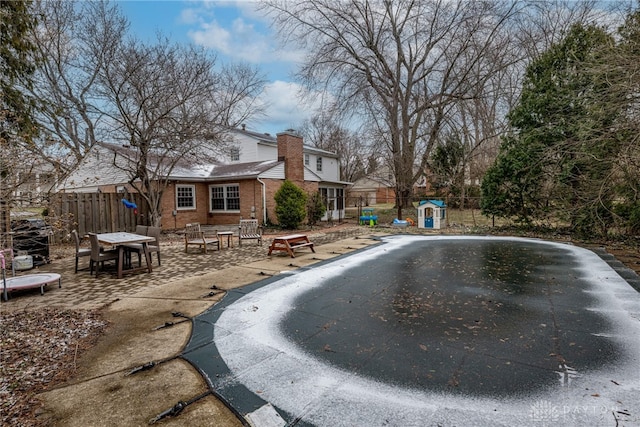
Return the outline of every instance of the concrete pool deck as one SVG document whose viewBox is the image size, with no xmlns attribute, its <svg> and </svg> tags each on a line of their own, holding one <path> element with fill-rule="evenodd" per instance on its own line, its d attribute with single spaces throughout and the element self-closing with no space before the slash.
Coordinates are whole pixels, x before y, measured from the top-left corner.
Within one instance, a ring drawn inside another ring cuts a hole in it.
<svg viewBox="0 0 640 427">
<path fill-rule="evenodd" d="M 41 297 L 38 292 L 16 296 L 2 306 L 3 310 L 28 311 L 46 307 L 55 309 L 100 307 L 111 326 L 106 336 L 87 354 L 78 354 L 76 375 L 73 380 L 39 395 L 45 405 L 39 412 L 38 420 L 49 419 L 48 425 L 72 426 L 111 425 L 144 426 L 154 417 L 181 401 L 188 401 L 210 390 L 208 385 L 192 366 L 180 357 L 190 339 L 192 321 L 181 322 L 172 316 L 171 312 L 180 312 L 188 316 L 195 316 L 217 303 L 226 293 L 220 292 L 210 295 L 212 285 L 216 285 L 230 296 L 236 292 L 246 294 L 250 285 L 260 279 L 290 276 L 292 271 L 307 271 L 310 266 L 332 259 L 340 260 L 343 255 L 377 243 L 373 238 L 385 236 L 389 231 L 355 227 L 334 231 L 322 230 L 312 233 L 317 252 L 301 251 L 294 260 L 286 256 L 266 257 L 266 246 L 246 245 L 208 254 L 183 254 L 183 245 L 163 247 L 163 263 L 150 274 L 131 275 L 119 280 L 106 275 L 97 280 L 85 272 L 73 273 L 73 258 L 55 261 L 39 270 L 59 272 L 63 275 L 63 288 L 51 287 Z M 575 407 L 579 400 L 536 400 L 522 405 L 522 419 L 535 421 L 534 426 L 559 424 L 559 420 L 581 419 L 579 414 L 586 412 L 602 413 L 603 425 L 615 425 L 615 416 L 621 425 L 638 425 L 638 412 L 633 406 L 625 416 L 625 405 L 621 403 L 614 408 L 600 404 L 599 391 L 583 390 L 585 406 Z M 217 399 L 209 395 L 188 406 L 178 416 L 163 418 L 160 425 L 175 426 L 245 425 Z M 437 425 L 439 417 L 428 418 L 436 411 L 458 410 L 461 400 L 450 400 L 442 396 L 431 401 L 432 409 L 421 414 L 421 425 Z M 607 399 L 619 389 L 627 397 L 635 374 L 631 374 L 620 383 L 616 378 L 625 373 L 616 369 L 617 365 L 611 367 L 612 376 L 603 380 L 607 388 Z M 262 412 L 251 412 L 256 417 L 264 415 L 263 427 L 269 425 L 272 405 L 266 405 L 261 388 L 251 392 L 244 404 L 261 403 Z M 487 425 L 486 418 L 480 417 L 475 423 L 474 410 L 481 414 L 485 409 L 468 406 L 469 421 L 458 425 Z M 132 369 L 151 361 L 158 362 L 155 368 L 143 371 L 135 375 L 127 375 Z M 155 329 L 167 321 L 177 322 L 172 328 Z M 398 401 L 404 401 L 405 390 L 399 388 L 397 396 Z M 489 410 L 486 414 L 492 421 L 488 425 L 499 425 L 500 417 L 494 422 Z M 335 355 L 332 347 L 321 352 L 328 356 Z M 241 389 L 246 387 L 232 377 L 227 377 Z M 601 255 L 613 264 L 617 261 L 606 253 Z M 381 412 L 376 425 L 384 423 L 385 415 Z M 489 404 L 502 401 L 497 398 L 486 400 Z M 291 424 L 304 425 L 302 417 Z M 638 276 L 628 276 L 630 281 L 638 281 Z M 326 415 L 331 416 L 337 412 L 331 408 Z M 376 392 L 372 388 L 363 398 Z M 324 390 L 320 381 L 318 390 Z"/>
<path fill-rule="evenodd" d="M 180 356 L 191 334 L 191 318 L 215 304 L 229 291 L 278 274 L 320 262 L 377 242 L 373 237 L 371 228 L 346 225 L 319 229 L 308 232 L 315 244 L 316 254 L 301 249 L 294 259 L 287 256 L 267 256 L 270 236 L 265 239 L 264 245 L 247 244 L 205 254 L 193 253 L 185 255 L 183 242 L 162 244 L 162 266 L 155 266 L 152 274 L 145 273 L 129 275 L 120 280 L 106 273 L 97 279 L 86 270 L 74 274 L 74 257 L 55 258 L 53 262 L 34 270 L 40 272 L 56 272 L 62 274 L 62 288 L 50 287 L 42 297 L 39 292 L 20 292 L 1 305 L 3 313 L 43 310 L 98 309 L 109 324 L 107 333 L 90 349 L 78 351 L 73 360 L 73 378 L 36 395 L 43 405 L 33 404 L 34 415 L 30 422 L 44 425 L 69 427 L 104 426 L 147 426 L 151 420 L 182 402 L 191 403 L 175 416 L 168 416 L 159 420 L 163 426 L 241 426 L 247 424 L 212 395 L 201 374 Z M 130 376 L 130 371 L 153 362 L 153 368 L 141 370 Z M 172 327 L 158 328 L 167 323 L 173 323 Z M 172 313 L 179 313 L 186 317 L 174 317 Z"/>
<path fill-rule="evenodd" d="M 571 245 L 532 239 L 458 236 L 397 236 L 383 238 L 383 243 L 342 257 L 287 273 L 230 292 L 220 303 L 195 319 L 193 335 L 182 356 L 197 367 L 217 394 L 247 420 L 261 426 L 308 425 L 405 425 L 638 425 L 640 418 L 636 405 L 640 398 L 640 294 L 594 252 Z"/>
</svg>

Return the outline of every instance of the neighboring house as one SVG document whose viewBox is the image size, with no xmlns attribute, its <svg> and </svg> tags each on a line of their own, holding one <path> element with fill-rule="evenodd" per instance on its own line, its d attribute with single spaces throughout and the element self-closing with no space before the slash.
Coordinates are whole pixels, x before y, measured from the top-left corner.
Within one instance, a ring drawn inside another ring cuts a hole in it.
<svg viewBox="0 0 640 427">
<path fill-rule="evenodd" d="M 52 165 L 43 161 L 36 160 L 28 166 L 15 165 L 15 177 L 12 178 L 15 186 L 12 192 L 13 205 L 17 207 L 25 207 L 42 206 L 46 201 L 47 196 L 49 192 L 53 187 L 57 176 L 55 169 Z"/>
<path fill-rule="evenodd" d="M 349 205 L 358 206 L 367 206 L 386 203 L 395 203 L 395 190 L 393 182 L 386 179 L 382 179 L 375 176 L 365 176 L 355 181 L 349 189 Z"/>
<path fill-rule="evenodd" d="M 348 202 L 350 206 L 366 206 L 389 203 L 395 203 L 395 178 L 388 167 L 384 166 L 373 172 L 355 181 L 348 189 Z M 426 194 L 430 189 L 429 183 L 423 175 L 413 187 L 414 194 Z"/>
<path fill-rule="evenodd" d="M 321 192 L 329 208 L 323 220 L 344 218 L 346 182 L 339 181 L 340 175 L 338 157 L 333 153 L 304 145 L 301 137 L 291 129 L 273 136 L 248 131 L 244 128 L 230 130 L 231 141 L 226 150 L 226 158 L 220 158 L 214 163 L 195 165 L 181 165 L 173 170 L 168 177 L 171 183 L 163 194 L 162 207 L 162 228 L 167 229 L 183 228 L 187 223 L 195 222 L 211 225 L 222 225 L 237 224 L 240 218 L 257 218 L 262 223 L 277 223 L 274 195 L 286 178 L 308 193 Z M 127 183 L 128 179 L 125 173 L 113 166 L 114 161 L 126 162 L 135 156 L 135 152 L 124 147 L 101 143 L 93 147 L 75 171 L 58 186 L 60 192 L 113 192 L 131 190 Z"/>
</svg>

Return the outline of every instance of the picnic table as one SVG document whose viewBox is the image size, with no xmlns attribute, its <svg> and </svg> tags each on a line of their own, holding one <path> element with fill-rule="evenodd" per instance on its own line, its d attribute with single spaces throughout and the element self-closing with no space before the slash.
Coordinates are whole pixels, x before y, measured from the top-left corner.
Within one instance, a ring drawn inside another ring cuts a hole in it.
<svg viewBox="0 0 640 427">
<path fill-rule="evenodd" d="M 268 256 L 270 255 L 275 251 L 284 251 L 288 252 L 291 257 L 294 258 L 294 250 L 300 248 L 305 247 L 309 247 L 315 254 L 314 245 L 309 239 L 306 235 L 300 234 L 294 234 L 274 238 L 269 248 Z"/>
</svg>

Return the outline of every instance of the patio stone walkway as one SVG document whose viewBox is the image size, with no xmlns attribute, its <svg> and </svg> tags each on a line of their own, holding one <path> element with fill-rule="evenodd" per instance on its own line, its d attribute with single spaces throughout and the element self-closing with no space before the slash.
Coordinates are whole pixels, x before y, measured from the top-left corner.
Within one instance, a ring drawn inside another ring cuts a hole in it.
<svg viewBox="0 0 640 427">
<path fill-rule="evenodd" d="M 110 272 L 101 273 L 97 278 L 88 273 L 88 258 L 80 259 L 81 272 L 74 273 L 74 257 L 53 260 L 50 264 L 17 274 L 32 274 L 44 272 L 59 273 L 62 277 L 62 288 L 52 285 L 46 286 L 44 296 L 40 295 L 39 289 L 17 293 L 6 303 L 2 302 L 2 311 L 10 311 L 51 307 L 81 309 L 94 309 L 102 307 L 119 299 L 152 288 L 189 277 L 195 277 L 234 266 L 250 264 L 257 261 L 270 259 L 267 254 L 269 245 L 274 236 L 265 236 L 262 247 L 254 242 L 244 243 L 241 248 L 235 239 L 233 248 L 227 248 L 225 241 L 220 251 L 213 250 L 204 255 L 192 249 L 187 255 L 184 251 L 184 245 L 179 242 L 161 244 L 161 259 L 162 265 L 158 267 L 155 255 L 153 257 L 153 272 L 130 274 L 119 280 Z M 331 229 L 308 233 L 316 245 L 319 245 L 360 235 L 371 234 L 371 229 L 366 227 L 350 226 L 339 227 L 335 232 Z M 263 278 L 260 271 L 256 270 L 256 280 Z M 295 257 L 290 262 L 295 265 Z"/>
</svg>

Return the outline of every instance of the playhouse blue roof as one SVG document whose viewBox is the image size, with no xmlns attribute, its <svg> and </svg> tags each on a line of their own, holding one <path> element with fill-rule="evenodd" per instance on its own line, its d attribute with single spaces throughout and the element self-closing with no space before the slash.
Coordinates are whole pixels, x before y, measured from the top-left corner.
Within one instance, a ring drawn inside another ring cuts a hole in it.
<svg viewBox="0 0 640 427">
<path fill-rule="evenodd" d="M 419 202 L 419 206 L 427 203 L 431 203 L 432 204 L 442 208 L 446 208 L 446 205 L 444 201 L 438 200 L 423 200 Z"/>
</svg>

